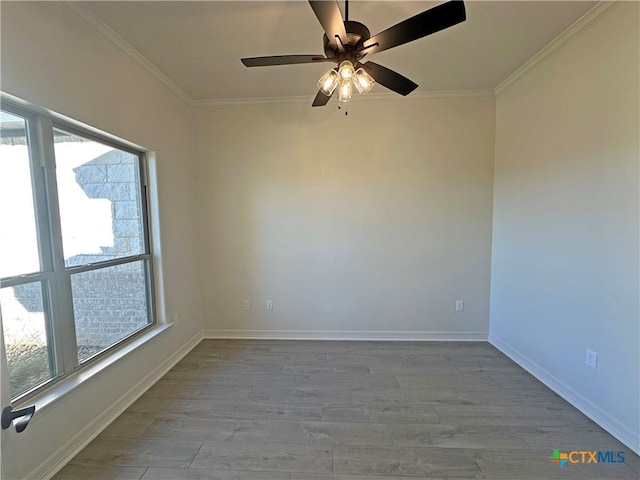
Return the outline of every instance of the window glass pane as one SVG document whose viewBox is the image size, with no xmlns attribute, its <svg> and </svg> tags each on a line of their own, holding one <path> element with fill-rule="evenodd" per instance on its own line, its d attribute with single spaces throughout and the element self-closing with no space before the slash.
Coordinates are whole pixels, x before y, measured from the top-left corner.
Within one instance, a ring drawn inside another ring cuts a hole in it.
<svg viewBox="0 0 640 480">
<path fill-rule="evenodd" d="M 2 111 L 0 115 L 0 279 L 39 271 L 40 267 L 30 161 L 25 119 Z"/>
<path fill-rule="evenodd" d="M 53 363 L 48 346 L 45 315 L 43 305 L 43 286 L 41 282 L 34 282 L 0 289 L 0 307 L 2 311 L 3 330 L 9 374 L 11 397 L 14 398 L 41 384 L 54 377 Z"/>
<path fill-rule="evenodd" d="M 54 142 L 56 161 L 56 170 L 65 262 L 66 266 L 86 264 L 144 253 L 144 241 L 142 225 L 138 156 L 94 141 L 54 129 Z"/>
<path fill-rule="evenodd" d="M 87 359 L 142 328 L 150 323 L 147 305 L 145 260 L 129 263 L 71 275 L 71 277 L 78 357 L 79 363 Z"/>
</svg>

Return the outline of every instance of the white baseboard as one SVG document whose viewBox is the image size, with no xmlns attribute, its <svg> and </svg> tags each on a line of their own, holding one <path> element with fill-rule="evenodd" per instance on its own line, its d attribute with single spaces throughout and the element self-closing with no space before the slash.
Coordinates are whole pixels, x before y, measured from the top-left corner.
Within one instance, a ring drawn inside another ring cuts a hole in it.
<svg viewBox="0 0 640 480">
<path fill-rule="evenodd" d="M 343 340 L 366 341 L 487 341 L 488 337 L 487 332 L 458 332 L 436 331 L 343 331 L 323 330 L 319 331 L 303 330 L 218 330 L 211 329 L 202 331 L 205 339 L 253 339 L 276 340 Z"/>
<path fill-rule="evenodd" d="M 179 350 L 165 360 L 139 382 L 129 390 L 108 409 L 75 435 L 72 439 L 60 448 L 46 460 L 27 475 L 25 479 L 50 479 L 109 425 L 188 353 L 203 339 L 201 330 L 183 345 Z"/>
<path fill-rule="evenodd" d="M 584 414 L 637 454 L 640 455 L 640 433 L 633 431 L 602 410 L 585 397 L 533 361 L 499 338 L 494 335 L 489 335 L 489 343 L 495 347 L 527 371 Z"/>
</svg>

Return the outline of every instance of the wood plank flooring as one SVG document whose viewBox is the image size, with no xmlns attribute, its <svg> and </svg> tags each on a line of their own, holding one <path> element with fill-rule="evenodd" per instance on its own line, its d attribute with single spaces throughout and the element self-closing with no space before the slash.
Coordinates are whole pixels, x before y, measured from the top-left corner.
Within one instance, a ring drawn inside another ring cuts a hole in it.
<svg viewBox="0 0 640 480">
<path fill-rule="evenodd" d="M 372 342 L 204 340 L 56 475 L 55 480 L 296 480 L 505 479 L 518 480 L 569 479 L 639 479 L 639 457 L 487 343 L 481 342 Z M 548 460 L 554 449 L 625 451 L 626 464 L 568 464 L 561 468 Z"/>
</svg>

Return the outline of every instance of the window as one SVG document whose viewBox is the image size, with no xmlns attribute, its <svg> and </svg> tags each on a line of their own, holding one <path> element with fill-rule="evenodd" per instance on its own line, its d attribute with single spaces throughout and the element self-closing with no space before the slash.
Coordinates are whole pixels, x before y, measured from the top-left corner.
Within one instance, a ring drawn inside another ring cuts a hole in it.
<svg viewBox="0 0 640 480">
<path fill-rule="evenodd" d="M 69 375 L 154 324 L 152 270 L 147 210 L 144 153 L 122 143 L 48 115 L 3 101 L 0 119 L 0 308 L 12 399 L 25 398 L 56 381 Z"/>
</svg>

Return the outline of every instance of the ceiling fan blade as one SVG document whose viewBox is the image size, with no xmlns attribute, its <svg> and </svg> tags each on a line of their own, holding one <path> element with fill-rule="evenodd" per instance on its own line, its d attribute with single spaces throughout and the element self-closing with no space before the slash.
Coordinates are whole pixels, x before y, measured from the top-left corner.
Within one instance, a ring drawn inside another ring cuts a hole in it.
<svg viewBox="0 0 640 480">
<path fill-rule="evenodd" d="M 336 35 L 340 37 L 342 43 L 347 43 L 347 35 L 341 13 L 338 4 L 336 0 L 309 0 L 310 5 L 323 28 L 330 42 L 335 45 L 337 44 L 336 39 Z"/>
<path fill-rule="evenodd" d="M 381 32 L 364 42 L 363 49 L 369 54 L 375 53 L 407 43 L 437 32 L 457 24 L 466 20 L 466 13 L 464 2 L 460 0 L 451 0 L 405 20 Z"/>
<path fill-rule="evenodd" d="M 312 63 L 330 62 L 334 61 L 321 55 L 283 55 L 281 56 L 272 56 L 260 57 L 242 58 L 241 60 L 244 65 L 248 67 L 286 65 Z"/>
<path fill-rule="evenodd" d="M 369 62 L 363 64 L 359 64 L 376 82 L 387 88 L 404 96 L 406 96 L 418 87 L 418 85 L 412 81 L 398 73 L 378 64 L 369 61 Z"/>
<path fill-rule="evenodd" d="M 327 104 L 331 97 L 326 95 L 321 91 L 319 90 L 312 104 L 312 107 L 324 106 Z"/>
</svg>

